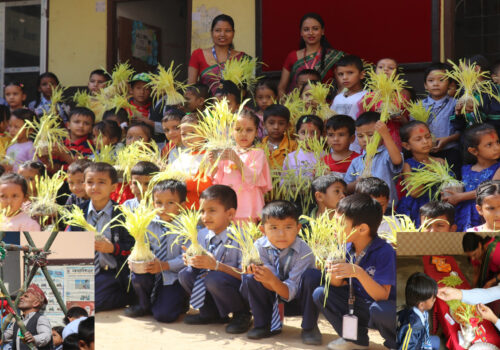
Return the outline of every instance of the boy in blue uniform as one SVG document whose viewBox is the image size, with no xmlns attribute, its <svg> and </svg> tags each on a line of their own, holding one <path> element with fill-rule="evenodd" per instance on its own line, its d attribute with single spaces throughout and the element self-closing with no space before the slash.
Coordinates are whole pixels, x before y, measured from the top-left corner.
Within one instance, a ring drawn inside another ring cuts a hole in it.
<svg viewBox="0 0 500 350">
<path fill-rule="evenodd" d="M 237 196 L 233 189 L 224 185 L 213 185 L 201 193 L 200 198 L 202 221 L 206 228 L 199 232 L 198 239 L 201 246 L 207 250 L 209 254 L 197 256 L 184 260 L 187 267 L 180 271 L 178 276 L 180 284 L 191 295 L 190 303 L 193 308 L 200 310 L 199 314 L 187 315 L 183 321 L 188 324 L 198 324 L 225 323 L 229 321 L 228 314 L 233 313 L 232 319 L 226 328 L 226 332 L 235 334 L 246 332 L 250 326 L 251 317 L 247 307 L 239 291 L 241 283 L 241 250 L 227 248 L 228 244 L 238 248 L 238 244 L 228 237 L 227 229 L 235 215 L 237 207 Z"/>
<path fill-rule="evenodd" d="M 133 166 L 131 170 L 131 176 L 130 189 L 134 196 L 134 198 L 129 199 L 124 202 L 123 205 L 132 210 L 135 210 L 139 204 L 142 198 L 142 195 L 148 190 L 149 184 L 153 176 L 160 171 L 159 167 L 152 162 L 144 161 L 140 161 Z"/>
<path fill-rule="evenodd" d="M 314 302 L 341 337 L 328 344 L 328 349 L 353 349 L 368 348 L 369 341 L 368 334 L 369 324 L 378 330 L 386 340 L 385 345 L 389 347 L 395 347 L 395 324 L 396 316 L 395 299 L 396 269 L 394 249 L 382 239 L 377 236 L 377 230 L 382 218 L 382 208 L 376 200 L 365 194 L 354 194 L 341 200 L 337 209 L 337 213 L 345 216 L 345 234 L 349 235 L 347 241 L 347 262 L 330 265 L 327 270 L 331 275 L 328 297 L 325 305 L 325 287 L 321 286 L 315 289 L 313 293 Z M 358 317 L 357 339 L 352 342 L 343 338 L 343 316 L 349 314 L 349 305 L 350 293 L 354 299 L 354 315 Z"/>
<path fill-rule="evenodd" d="M 300 214 L 294 204 L 287 201 L 274 201 L 265 206 L 262 213 L 262 218 L 264 237 L 260 238 L 254 243 L 259 252 L 263 265 L 257 266 L 253 264 L 249 267 L 249 274 L 243 275 L 241 289 L 242 294 L 249 304 L 254 317 L 254 328 L 249 331 L 247 335 L 249 339 L 260 339 L 280 333 L 282 327 L 278 307 L 280 300 L 285 302 L 285 314 L 290 315 L 302 315 L 303 310 L 307 312 L 304 308 L 303 301 L 300 296 L 300 281 L 305 270 L 313 267 L 315 259 L 308 245 L 297 236 L 301 227 L 298 220 Z M 313 324 L 306 328 L 314 328 Z"/>
<path fill-rule="evenodd" d="M 127 292 L 129 271 L 126 265 L 117 278 L 116 275 L 119 270 L 123 266 L 133 244 L 134 240 L 127 230 L 121 226 L 108 225 L 104 231 L 102 240 L 95 240 L 95 311 L 101 311 L 125 307 L 133 298 L 133 292 Z M 109 221 L 121 215 L 121 211 L 117 208 L 117 204 L 109 199 L 112 192 L 117 188 L 117 173 L 112 165 L 101 162 L 89 164 L 84 172 L 85 190 L 90 199 L 79 205 L 83 212 L 86 220 L 100 232 Z M 70 227 L 70 231 L 82 231 L 82 228 Z"/>
<path fill-rule="evenodd" d="M 418 350 L 422 349 L 429 350 L 436 350 L 440 348 L 440 338 L 437 336 L 430 336 L 429 329 L 428 312 L 434 305 L 438 291 L 437 283 L 431 278 L 423 273 L 418 272 L 411 275 L 407 282 L 405 291 L 406 303 L 407 307 L 399 313 L 398 319 L 399 323 L 398 336 L 398 347 L 402 350 Z"/>
<path fill-rule="evenodd" d="M 181 313 L 185 313 L 188 307 L 187 300 L 187 295 L 177 279 L 177 274 L 184 266 L 181 246 L 174 243 L 176 235 L 166 234 L 167 230 L 161 221 L 170 222 L 180 211 L 186 200 L 186 186 L 181 182 L 174 180 L 165 180 L 156 184 L 152 191 L 154 208 L 160 209 L 156 219 L 152 221 L 148 228 L 159 240 L 148 234 L 149 242 L 156 259 L 148 264 L 146 268 L 146 273 L 142 274 L 131 273 L 131 279 L 134 290 L 137 295 L 139 303 L 125 310 L 125 315 L 131 317 L 139 317 L 151 313 L 156 320 L 162 322 L 174 322 Z"/>
</svg>

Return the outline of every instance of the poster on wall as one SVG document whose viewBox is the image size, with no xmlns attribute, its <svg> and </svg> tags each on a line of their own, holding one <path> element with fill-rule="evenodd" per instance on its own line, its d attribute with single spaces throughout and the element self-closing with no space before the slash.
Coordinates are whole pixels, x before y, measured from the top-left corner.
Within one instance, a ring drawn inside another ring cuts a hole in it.
<svg viewBox="0 0 500 350">
<path fill-rule="evenodd" d="M 133 57 L 141 60 L 150 65 L 154 65 L 158 64 L 158 40 L 156 34 L 156 30 L 148 27 L 144 25 L 141 21 L 133 21 L 132 30 L 132 55 Z"/>
</svg>

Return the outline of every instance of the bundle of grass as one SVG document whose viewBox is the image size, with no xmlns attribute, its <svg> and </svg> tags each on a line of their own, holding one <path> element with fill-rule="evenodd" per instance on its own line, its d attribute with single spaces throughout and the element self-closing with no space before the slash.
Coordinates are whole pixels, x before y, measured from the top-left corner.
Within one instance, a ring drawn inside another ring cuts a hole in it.
<svg viewBox="0 0 500 350">
<path fill-rule="evenodd" d="M 96 145 L 95 149 L 90 143 L 89 146 L 93 155 L 93 162 L 104 162 L 113 165 L 115 164 L 116 156 L 114 147 L 110 144 L 104 146 L 102 140 L 102 136 L 100 133 L 97 138 Z"/>
<path fill-rule="evenodd" d="M 317 115 L 325 121 L 336 114 L 330 107 L 326 101 L 329 94 L 332 89 L 333 88 L 331 84 L 324 84 L 319 82 L 314 84 L 310 85 L 311 87 L 309 91 L 312 101 L 316 102 L 316 106 L 311 113 Z"/>
<path fill-rule="evenodd" d="M 406 108 L 409 113 L 409 115 L 414 118 L 413 119 L 426 123 L 431 113 L 431 107 L 430 107 L 426 109 L 423 104 L 422 100 L 421 100 L 417 102 L 410 102 L 407 106 Z"/>
<path fill-rule="evenodd" d="M 73 96 L 73 100 L 75 104 L 76 107 L 84 107 L 90 109 L 92 109 L 92 97 L 87 91 L 83 90 L 78 90 Z"/>
<path fill-rule="evenodd" d="M 444 73 L 444 77 L 452 79 L 458 82 L 458 88 L 454 97 L 458 99 L 457 105 L 462 105 L 461 113 L 466 115 L 466 106 L 473 110 L 477 123 L 482 122 L 481 121 L 478 111 L 479 106 L 483 104 L 483 94 L 500 101 L 499 97 L 494 93 L 493 84 L 489 78 L 488 72 L 479 70 L 475 63 L 469 64 L 464 60 L 460 60 L 458 65 L 450 60 L 447 61 L 452 65 L 452 70 Z"/>
<path fill-rule="evenodd" d="M 442 284 L 448 287 L 455 287 L 461 285 L 464 281 L 457 275 L 450 274 L 450 275 L 445 277 L 436 283 L 441 284 Z"/>
<path fill-rule="evenodd" d="M 263 265 L 258 251 L 253 242 L 262 236 L 262 233 L 258 224 L 251 222 L 242 222 L 237 224 L 232 224 L 228 231 L 228 237 L 238 246 L 232 245 L 225 245 L 225 247 L 230 248 L 239 249 L 242 253 L 241 263 L 243 274 L 251 264 L 258 265 Z"/>
<path fill-rule="evenodd" d="M 397 244 L 397 232 L 425 232 L 428 226 L 436 220 L 428 219 L 424 220 L 420 227 L 417 227 L 412 219 L 408 216 L 404 214 L 394 214 L 389 216 L 384 216 L 383 220 L 387 223 L 389 227 L 389 231 L 384 231 L 378 232 L 378 236 L 386 241 L 396 248 Z"/>
<path fill-rule="evenodd" d="M 119 206 L 123 215 L 117 220 L 117 224 L 114 226 L 123 226 L 135 240 L 134 245 L 128 258 L 129 266 L 132 272 L 140 274 L 146 273 L 145 268 L 147 263 L 155 259 L 155 257 L 150 248 L 148 233 L 149 234 L 158 240 L 158 237 L 152 232 L 148 228 L 149 225 L 155 218 L 158 212 L 158 210 L 154 208 L 151 202 L 143 198 L 135 209 L 131 209 L 123 205 Z"/>
<path fill-rule="evenodd" d="M 133 69 L 127 61 L 126 63 L 120 63 L 115 66 L 111 74 L 111 83 L 103 90 L 104 94 L 110 97 L 117 95 L 128 95 L 128 84 L 134 73 Z"/>
<path fill-rule="evenodd" d="M 183 104 L 185 101 L 183 94 L 178 91 L 184 92 L 187 86 L 188 85 L 176 80 L 175 79 L 179 72 L 179 67 L 174 68 L 174 62 L 172 61 L 169 68 L 166 70 L 162 65 L 158 65 L 158 74 L 150 74 L 151 82 L 147 85 L 151 86 L 151 90 L 154 101 L 162 101 L 163 104 L 170 105 L 174 105 Z"/>
<path fill-rule="evenodd" d="M 326 174 L 330 172 L 328 165 L 323 161 L 323 157 L 325 156 L 325 152 L 327 148 L 327 142 L 326 138 L 322 137 L 319 138 L 314 137 L 304 140 L 298 140 L 298 148 L 303 150 L 305 152 L 312 152 L 316 161 L 313 165 L 311 169 L 306 169 L 312 172 L 313 177 L 318 177 Z"/>
<path fill-rule="evenodd" d="M 76 205 L 72 205 L 71 210 L 64 208 L 61 211 L 61 220 L 68 226 L 73 226 L 81 228 L 89 232 L 95 232 L 96 236 L 100 234 L 94 226 L 88 223 L 85 217 L 82 209 Z"/>
<path fill-rule="evenodd" d="M 56 85 L 58 86 L 52 86 L 52 92 L 49 111 L 48 114 L 51 115 L 59 115 L 58 106 L 58 104 L 63 102 L 63 96 L 65 89 L 60 85 Z"/>
<path fill-rule="evenodd" d="M 420 196 L 427 192 L 428 192 L 430 200 L 437 200 L 442 192 L 446 189 L 452 189 L 456 192 L 460 192 L 463 191 L 463 183 L 455 179 L 452 175 L 451 168 L 446 162 L 443 164 L 430 158 L 430 163 L 425 164 L 424 166 L 407 173 L 402 173 L 401 175 L 406 177 L 401 181 L 402 188 L 409 194 L 417 194 L 415 195 Z"/>
<path fill-rule="evenodd" d="M 30 198 L 32 202 L 30 210 L 30 215 L 33 217 L 40 217 L 42 220 L 42 227 L 46 224 L 49 219 L 55 218 L 60 210 L 60 206 L 55 201 L 61 196 L 57 193 L 64 183 L 66 175 L 61 169 L 51 177 L 47 175 L 41 177 L 37 176 L 35 178 L 35 185 L 37 196 L 32 197 Z"/>
<path fill-rule="evenodd" d="M 161 168 L 164 168 L 166 163 L 162 157 L 160 150 L 155 142 L 148 143 L 141 140 L 139 140 L 126 147 L 119 149 L 116 153 L 115 161 L 114 165 L 124 182 L 130 182 L 131 178 L 131 170 L 134 165 L 141 161 L 153 162 Z"/>
<path fill-rule="evenodd" d="M 260 78 L 255 76 L 258 60 L 257 62 L 257 58 L 253 58 L 246 55 L 240 58 L 231 58 L 225 63 L 221 73 L 224 80 L 229 80 L 233 82 L 241 89 L 246 89 L 249 91 L 254 91 L 255 86 Z"/>
<path fill-rule="evenodd" d="M 191 243 L 186 252 L 186 256 L 188 259 L 195 256 L 206 255 L 207 251 L 201 246 L 198 240 L 198 224 L 201 219 L 201 212 L 199 211 L 182 208 L 181 212 L 170 222 L 164 223 L 168 230 L 167 234 L 172 234 L 177 236 L 173 244 L 185 244 L 189 241 Z"/>
<path fill-rule="evenodd" d="M 290 134 L 293 134 L 298 120 L 302 115 L 313 114 L 312 108 L 307 109 L 305 106 L 305 102 L 301 99 L 300 95 L 300 91 L 296 88 L 283 98 L 282 104 L 289 109 L 290 113 L 290 128 L 289 130 Z"/>
</svg>

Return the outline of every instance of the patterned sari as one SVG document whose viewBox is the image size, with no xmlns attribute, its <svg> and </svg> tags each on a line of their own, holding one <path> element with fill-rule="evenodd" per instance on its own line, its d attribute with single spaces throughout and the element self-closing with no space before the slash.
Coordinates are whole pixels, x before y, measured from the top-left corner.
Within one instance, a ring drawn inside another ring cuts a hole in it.
<svg viewBox="0 0 500 350">
<path fill-rule="evenodd" d="M 206 68 L 200 74 L 199 81 L 204 84 L 208 86 L 212 95 L 215 95 L 215 91 L 217 90 L 218 83 L 221 78 L 221 72 L 224 67 L 224 61 L 223 63 L 215 64 Z M 238 54 L 230 59 L 240 59 L 247 54 L 243 52 L 239 52 Z"/>
</svg>

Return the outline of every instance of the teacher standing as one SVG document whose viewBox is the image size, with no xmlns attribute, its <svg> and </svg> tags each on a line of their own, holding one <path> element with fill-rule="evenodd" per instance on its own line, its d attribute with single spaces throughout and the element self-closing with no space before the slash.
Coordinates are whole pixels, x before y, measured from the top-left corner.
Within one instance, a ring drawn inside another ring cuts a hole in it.
<svg viewBox="0 0 500 350">
<path fill-rule="evenodd" d="M 227 60 L 235 58 L 238 59 L 244 56 L 245 52 L 234 50 L 233 40 L 235 32 L 233 19 L 229 15 L 221 14 L 214 18 L 211 25 L 211 33 L 213 44 L 212 48 L 197 49 L 192 53 L 188 69 L 188 84 L 193 84 L 199 81 L 208 86 L 213 96 L 221 78 L 221 73 Z"/>
</svg>

